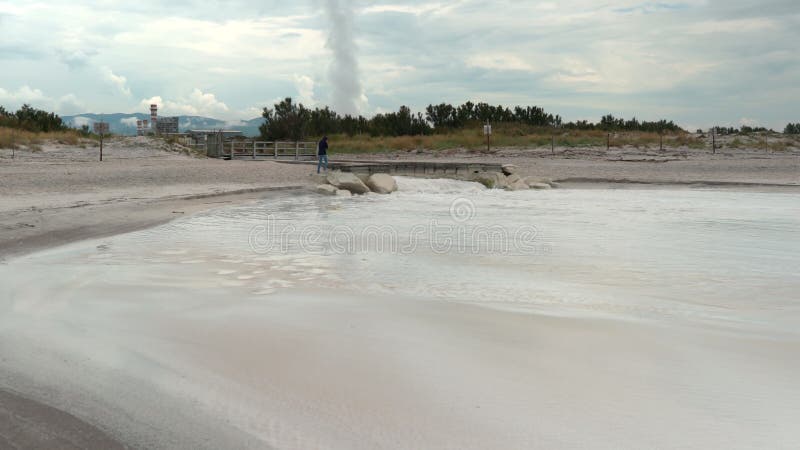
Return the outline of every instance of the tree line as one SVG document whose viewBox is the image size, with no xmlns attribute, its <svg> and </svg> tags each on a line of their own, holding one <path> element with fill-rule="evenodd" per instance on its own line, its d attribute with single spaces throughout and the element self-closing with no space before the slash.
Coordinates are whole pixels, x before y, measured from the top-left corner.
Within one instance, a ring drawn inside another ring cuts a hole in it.
<svg viewBox="0 0 800 450">
<path fill-rule="evenodd" d="M 341 115 L 327 106 L 310 109 L 288 97 L 269 108 L 264 108 L 262 116 L 266 121 L 259 129 L 262 138 L 268 140 L 301 140 L 309 136 L 319 136 L 330 134 L 385 136 L 427 135 L 437 133 L 445 133 L 466 128 L 476 128 L 487 121 L 493 124 L 501 123 L 518 124 L 536 127 L 580 130 L 667 132 L 677 132 L 683 130 L 672 121 L 663 120 L 651 122 L 635 119 L 626 120 L 609 115 L 605 116 L 597 123 L 582 121 L 564 123 L 559 115 L 550 114 L 539 106 L 516 106 L 512 108 L 484 103 L 467 102 L 457 106 L 445 103 L 427 106 L 424 112 L 413 113 L 408 106 L 401 106 L 396 112 L 380 113 L 368 119 L 360 115 Z"/>
<path fill-rule="evenodd" d="M 4 107 L 0 106 L 0 127 L 4 127 L 20 129 L 33 132 L 45 132 L 66 130 L 67 127 L 59 116 L 54 113 L 37 109 L 25 104 L 15 112 L 7 111 Z"/>
<path fill-rule="evenodd" d="M 800 123 L 792 124 L 794 123 L 789 123 L 786 127 L 783 134 L 787 134 L 796 135 L 800 134 Z"/>
</svg>

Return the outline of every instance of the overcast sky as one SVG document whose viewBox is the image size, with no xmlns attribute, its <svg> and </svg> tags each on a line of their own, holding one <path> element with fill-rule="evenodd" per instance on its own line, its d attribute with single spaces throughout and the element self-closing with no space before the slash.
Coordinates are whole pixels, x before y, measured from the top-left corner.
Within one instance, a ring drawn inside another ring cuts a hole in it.
<svg viewBox="0 0 800 450">
<path fill-rule="evenodd" d="M 762 124 L 781 129 L 789 121 L 800 123 L 800 0 L 715 0 L 651 1 L 617 0 L 390 2 L 353 2 L 350 11 L 343 0 L 340 12 L 350 17 L 358 67 L 357 84 L 362 91 L 354 101 L 363 115 L 395 109 L 404 104 L 417 111 L 429 103 L 479 101 L 508 105 L 538 105 L 569 120 L 597 120 L 605 113 L 645 119 L 669 118 L 691 128 L 714 125 Z M 0 104 L 9 109 L 26 102 L 65 115 L 88 112 L 146 112 L 151 100 L 160 103 L 162 114 L 194 114 L 233 120 L 259 117 L 261 108 L 289 95 L 308 105 L 330 105 L 336 98 L 331 72 L 335 44 L 325 45 L 332 26 L 326 6 L 335 0 L 288 1 L 149 1 L 0 1 Z"/>
</svg>

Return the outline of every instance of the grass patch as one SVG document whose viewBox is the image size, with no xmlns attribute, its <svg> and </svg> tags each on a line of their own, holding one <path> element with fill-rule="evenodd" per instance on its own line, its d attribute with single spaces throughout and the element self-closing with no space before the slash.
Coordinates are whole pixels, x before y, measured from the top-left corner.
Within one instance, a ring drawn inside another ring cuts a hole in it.
<svg viewBox="0 0 800 450">
<path fill-rule="evenodd" d="M 474 129 L 422 136 L 377 137 L 366 135 L 351 136 L 337 135 L 328 136 L 333 150 L 339 153 L 381 153 L 395 151 L 407 151 L 422 150 L 437 151 L 453 149 L 464 149 L 474 151 L 484 151 L 486 147 L 486 139 L 481 130 Z M 504 126 L 500 124 L 494 130 L 491 140 L 491 148 L 550 148 L 554 139 L 556 147 L 566 148 L 606 147 L 609 133 L 599 130 L 555 130 L 547 128 L 525 128 L 517 126 Z M 633 146 L 639 148 L 659 148 L 661 137 L 658 133 L 632 132 L 610 133 L 610 142 L 611 147 Z M 684 147 L 701 148 L 705 147 L 705 141 L 686 133 L 670 133 L 663 136 L 664 148 Z"/>
<path fill-rule="evenodd" d="M 30 148 L 37 148 L 41 150 L 40 144 L 47 142 L 56 142 L 63 145 L 78 145 L 83 138 L 80 133 L 74 130 L 51 132 L 31 132 L 12 128 L 0 127 L 0 148 L 19 148 L 23 146 Z"/>
</svg>

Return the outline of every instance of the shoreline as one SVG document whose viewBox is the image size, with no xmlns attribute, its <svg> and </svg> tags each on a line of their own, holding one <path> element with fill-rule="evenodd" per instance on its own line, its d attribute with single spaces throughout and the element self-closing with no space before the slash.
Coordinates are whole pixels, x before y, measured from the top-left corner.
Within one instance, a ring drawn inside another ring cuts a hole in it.
<svg viewBox="0 0 800 450">
<path fill-rule="evenodd" d="M 195 194 L 182 196 L 170 196 L 144 201 L 129 200 L 111 204 L 93 204 L 77 207 L 67 207 L 22 211 L 11 215 L 0 213 L 0 264 L 8 260 L 43 250 L 79 241 L 110 236 L 141 230 L 163 224 L 177 218 L 228 204 L 238 204 L 257 200 L 278 194 L 305 191 L 308 187 L 304 185 L 286 185 L 243 189 L 220 193 Z M 27 224 L 33 221 L 37 226 L 14 226 L 13 222 Z"/>
</svg>

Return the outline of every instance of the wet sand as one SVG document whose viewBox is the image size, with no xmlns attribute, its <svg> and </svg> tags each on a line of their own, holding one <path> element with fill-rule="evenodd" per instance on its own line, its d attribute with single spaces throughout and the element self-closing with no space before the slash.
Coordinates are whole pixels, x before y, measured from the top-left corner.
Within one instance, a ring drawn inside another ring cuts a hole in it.
<svg viewBox="0 0 800 450">
<path fill-rule="evenodd" d="M 791 394 L 793 366 L 774 367 L 781 384 L 773 389 L 740 396 L 707 412 L 724 418 L 686 417 L 677 428 L 652 437 L 636 435 L 637 414 L 657 429 L 665 407 L 693 400 L 697 385 L 687 379 L 666 395 L 652 387 L 669 374 L 667 366 L 633 363 L 624 354 L 652 352 L 654 360 L 671 361 L 704 377 L 713 372 L 724 380 L 723 392 L 743 391 L 755 380 L 761 380 L 767 369 L 742 363 L 760 352 L 758 339 L 741 341 L 735 346 L 713 333 L 661 332 L 602 321 L 577 322 L 485 310 L 462 305 L 439 305 L 343 298 L 324 306 L 310 300 L 320 293 L 310 293 L 304 302 L 275 305 L 271 315 L 244 302 L 217 319 L 210 318 L 220 311 L 204 310 L 204 328 L 195 328 L 197 317 L 140 315 L 128 319 L 149 324 L 128 342 L 146 342 L 152 334 L 174 333 L 178 347 L 145 349 L 144 354 L 175 372 L 165 386 L 177 388 L 190 381 L 211 387 L 221 376 L 248 388 L 237 393 L 248 429 L 215 423 L 206 413 L 225 407 L 214 395 L 231 395 L 224 384 L 193 396 L 200 399 L 202 413 L 187 413 L 174 436 L 147 437 L 172 412 L 193 407 L 178 402 L 135 429 L 102 415 L 110 407 L 122 416 L 160 398 L 158 387 L 145 382 L 135 388 L 143 398 L 122 397 L 117 405 L 83 397 L 76 384 L 57 396 L 42 395 L 38 403 L 16 393 L 21 386 L 28 393 L 43 392 L 60 375 L 79 378 L 87 374 L 61 360 L 60 353 L 5 361 L 0 386 L 0 420 L 0 447 L 115 448 L 119 441 L 139 446 L 192 447 L 263 443 L 263 436 L 279 437 L 272 444 L 301 448 L 324 447 L 375 448 L 390 441 L 429 447 L 503 446 L 496 436 L 507 436 L 509 445 L 525 439 L 526 417 L 539 416 L 542 441 L 528 444 L 546 447 L 584 447 L 592 444 L 574 433 L 577 428 L 606 438 L 603 447 L 623 446 L 632 435 L 640 442 L 690 445 L 702 442 L 743 448 L 790 443 L 793 437 L 782 424 L 792 421 L 794 410 L 762 412 L 782 419 L 778 423 L 762 423 L 747 443 L 726 438 L 764 398 Z M 261 162 L 202 160 L 160 152 L 125 153 L 129 148 L 110 146 L 104 163 L 94 163 L 75 149 L 56 149 L 57 159 L 44 155 L 3 162 L 0 171 L 0 260 L 75 241 L 141 229 L 213 207 L 261 198 L 268 190 L 310 187 L 310 167 Z M 583 183 L 731 183 L 741 185 L 800 185 L 800 158 L 794 153 L 766 156 L 747 153 L 669 161 L 625 161 L 590 155 L 555 158 L 508 152 L 489 156 L 452 154 L 401 156 L 425 161 L 442 158 L 513 162 L 524 175 Z M 490 369 L 479 361 L 489 359 L 499 368 L 490 377 L 507 378 L 528 371 L 542 374 L 543 379 L 505 379 L 520 395 L 497 400 L 481 381 Z M 415 403 L 404 401 L 430 387 L 431 378 L 441 387 L 454 380 L 454 390 L 474 393 L 468 399 L 428 392 L 430 409 L 420 416 Z M 723 353 L 729 364 L 723 368 L 708 364 L 696 341 Z M 599 410 L 586 412 L 572 428 L 563 428 L 573 410 L 584 403 L 575 399 L 589 399 Z M 798 350 L 793 343 L 764 356 L 765 364 L 791 360 Z M 624 407 L 627 398 L 644 398 L 663 408 L 644 412 Z M 350 348 L 363 358 L 338 361 L 336 348 Z M 327 429 L 309 418 L 321 414 L 342 426 Z M 104 337 L 112 340 L 120 323 L 109 316 Z M 8 368 L 16 366 L 42 375 L 28 380 Z M 20 356 L 11 349 L 21 341 L 6 340 L 3 354 Z M 389 436 L 369 436 L 370 429 L 395 429 Z M 357 422 L 364 411 L 374 411 L 374 423 Z M 619 349 L 612 362 L 602 356 L 605 348 Z M 520 342 L 541 342 L 534 351 L 518 347 Z M 454 410 L 476 412 L 445 421 Z M 562 386 L 558 391 L 544 392 L 536 386 Z M 418 340 L 423 335 L 436 336 L 435 344 Z M 296 343 L 288 354 L 278 343 Z M 184 355 L 183 359 L 162 359 L 172 352 Z M 313 415 L 301 405 L 317 405 Z M 184 305 L 203 311 L 202 303 Z M 195 436 L 196 441 L 182 441 L 180 436 Z M 415 361 L 427 361 L 425 366 L 407 365 Z M 628 388 L 618 392 L 621 377 Z M 310 434 L 322 440 L 305 441 Z M 434 418 L 447 425 L 433 426 Z M 207 347 L 198 353 L 197 342 Z M 765 386 L 776 378 L 766 377 Z M 715 425 L 715 435 L 706 434 Z"/>
<path fill-rule="evenodd" d="M 126 447 L 95 427 L 88 424 L 67 413 L 4 390 L 0 389 L 0 449 L 100 449 L 109 450 L 122 449 Z"/>
</svg>

